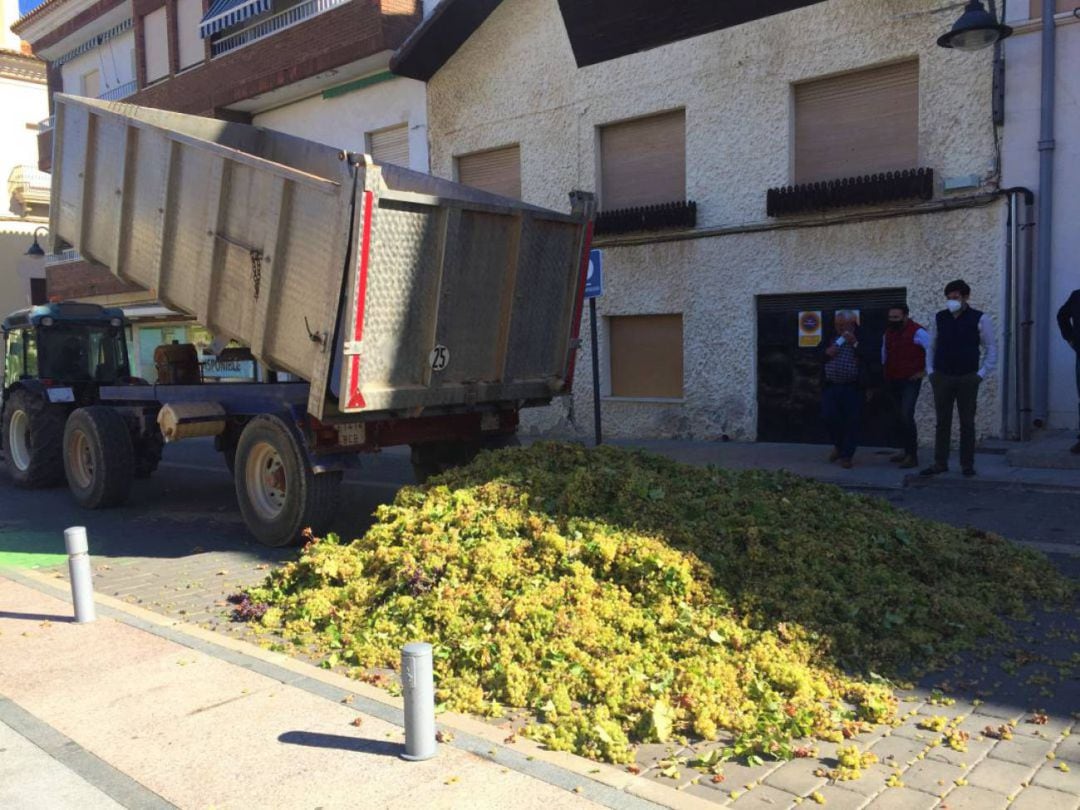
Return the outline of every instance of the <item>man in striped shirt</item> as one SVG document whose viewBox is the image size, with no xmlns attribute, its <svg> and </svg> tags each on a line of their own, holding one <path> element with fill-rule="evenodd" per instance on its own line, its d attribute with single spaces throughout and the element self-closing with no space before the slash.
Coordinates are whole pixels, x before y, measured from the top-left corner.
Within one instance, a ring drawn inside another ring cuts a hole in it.
<svg viewBox="0 0 1080 810">
<path fill-rule="evenodd" d="M 859 388 L 861 353 L 856 313 L 848 310 L 838 310 L 835 315 L 835 335 L 825 350 L 824 374 L 825 378 L 821 412 L 834 448 L 828 460 L 838 462 L 845 470 L 852 467 L 861 424 L 862 394 Z"/>
</svg>

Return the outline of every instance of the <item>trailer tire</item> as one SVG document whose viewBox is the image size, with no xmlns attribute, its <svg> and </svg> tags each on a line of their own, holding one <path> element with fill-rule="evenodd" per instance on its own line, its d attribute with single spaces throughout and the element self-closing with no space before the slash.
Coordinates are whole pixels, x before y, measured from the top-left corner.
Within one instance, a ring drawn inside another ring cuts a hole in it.
<svg viewBox="0 0 1080 810">
<path fill-rule="evenodd" d="M 118 412 L 106 406 L 90 406 L 75 410 L 68 418 L 63 435 L 63 463 L 69 487 L 77 503 L 83 508 L 94 509 L 118 506 L 128 498 L 135 469 L 135 457 L 131 435 L 127 422 Z"/>
<path fill-rule="evenodd" d="M 17 389 L 11 393 L 3 414 L 3 441 L 6 465 L 15 485 L 24 488 L 42 488 L 60 485 L 64 480 L 63 439 L 67 409 L 61 405 L 53 405 L 42 394 L 35 394 L 25 389 Z"/>
<path fill-rule="evenodd" d="M 342 475 L 341 471 L 315 474 L 297 437 L 285 421 L 276 416 L 258 416 L 246 424 L 235 447 L 234 480 L 239 505 L 245 524 L 259 542 L 270 547 L 287 546 L 300 540 L 305 529 L 318 536 L 326 532 L 334 518 L 339 500 Z"/>
</svg>

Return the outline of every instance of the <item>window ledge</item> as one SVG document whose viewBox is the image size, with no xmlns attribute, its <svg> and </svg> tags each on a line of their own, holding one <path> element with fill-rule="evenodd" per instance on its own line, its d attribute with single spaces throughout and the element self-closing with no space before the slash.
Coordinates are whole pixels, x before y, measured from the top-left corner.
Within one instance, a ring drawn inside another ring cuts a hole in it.
<svg viewBox="0 0 1080 810">
<path fill-rule="evenodd" d="M 600 397 L 602 402 L 626 403 L 665 404 L 681 405 L 687 403 L 684 397 L 677 398 L 618 396 L 608 395 Z"/>
<path fill-rule="evenodd" d="M 686 229 L 695 227 L 697 223 L 697 202 L 686 200 L 640 207 L 599 212 L 596 219 L 595 233 L 599 235 L 667 229 Z"/>
<path fill-rule="evenodd" d="M 909 199 L 932 200 L 934 193 L 934 169 L 920 168 L 774 188 L 767 190 L 766 201 L 767 216 L 771 217 L 848 207 L 879 204 Z"/>
</svg>

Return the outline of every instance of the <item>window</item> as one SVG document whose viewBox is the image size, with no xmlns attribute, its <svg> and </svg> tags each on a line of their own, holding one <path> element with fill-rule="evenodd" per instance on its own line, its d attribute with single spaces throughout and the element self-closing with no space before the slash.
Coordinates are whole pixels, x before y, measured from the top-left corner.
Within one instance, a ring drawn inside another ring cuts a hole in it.
<svg viewBox="0 0 1080 810">
<path fill-rule="evenodd" d="M 48 303 L 47 286 L 46 278 L 30 278 L 31 305 L 42 305 Z"/>
<path fill-rule="evenodd" d="M 24 368 L 24 357 L 23 330 L 12 330 L 7 336 L 4 382 L 5 388 L 10 386 L 22 376 Z"/>
<path fill-rule="evenodd" d="M 101 94 L 101 80 L 100 71 L 95 69 L 83 74 L 81 78 L 81 94 L 85 97 L 97 99 Z"/>
<path fill-rule="evenodd" d="M 798 84 L 794 88 L 794 182 L 798 184 L 915 168 L 918 164 L 919 90 L 918 61 L 909 61 Z"/>
<path fill-rule="evenodd" d="M 681 110 L 640 119 L 600 127 L 600 196 L 602 210 L 608 211 L 681 201 L 686 197 L 685 111 Z"/>
<path fill-rule="evenodd" d="M 178 0 L 176 8 L 178 40 L 178 65 L 181 70 L 203 61 L 205 56 L 204 43 L 199 34 L 199 25 L 203 13 L 201 0 Z"/>
<path fill-rule="evenodd" d="M 1055 14 L 1070 12 L 1078 5 L 1077 0 L 1056 0 L 1055 5 Z M 1030 0 L 1030 19 L 1041 19 L 1042 15 L 1042 0 Z"/>
<path fill-rule="evenodd" d="M 617 316 L 609 318 L 609 333 L 611 380 L 611 395 L 617 397 L 652 398 L 683 398 L 683 326 L 681 314 L 666 315 Z"/>
<path fill-rule="evenodd" d="M 520 146 L 514 145 L 508 147 L 457 157 L 458 178 L 461 183 L 510 198 L 521 199 Z"/>
<path fill-rule="evenodd" d="M 146 68 L 146 79 L 147 83 L 153 82 L 169 74 L 169 64 L 166 9 L 163 7 L 143 17 L 143 50 Z"/>
<path fill-rule="evenodd" d="M 388 163 L 405 167 L 409 167 L 409 128 L 408 123 L 367 134 L 367 147 L 374 160 L 378 163 Z"/>
</svg>

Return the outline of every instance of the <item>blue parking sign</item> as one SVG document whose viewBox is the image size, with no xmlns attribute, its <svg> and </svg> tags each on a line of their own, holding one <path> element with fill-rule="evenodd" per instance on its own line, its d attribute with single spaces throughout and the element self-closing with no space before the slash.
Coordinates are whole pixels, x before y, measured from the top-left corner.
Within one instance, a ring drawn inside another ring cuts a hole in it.
<svg viewBox="0 0 1080 810">
<path fill-rule="evenodd" d="M 585 298 L 596 298 L 603 296 L 603 273 L 602 250 L 598 249 L 591 249 L 589 257 L 589 262 L 585 287 Z"/>
</svg>

